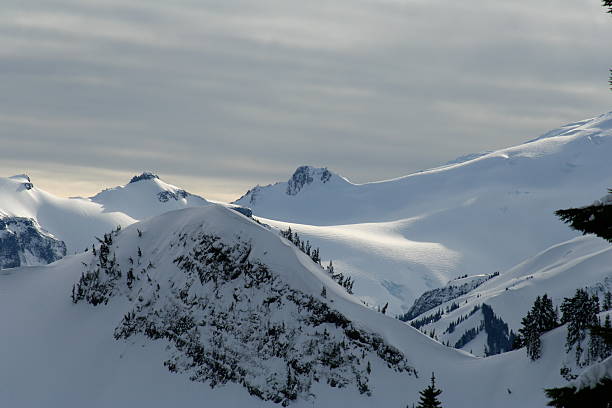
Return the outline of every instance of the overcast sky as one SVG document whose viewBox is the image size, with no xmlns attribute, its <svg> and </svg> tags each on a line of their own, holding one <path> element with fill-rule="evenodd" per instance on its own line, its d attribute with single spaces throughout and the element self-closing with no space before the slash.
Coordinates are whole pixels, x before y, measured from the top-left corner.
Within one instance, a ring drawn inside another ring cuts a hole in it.
<svg viewBox="0 0 612 408">
<path fill-rule="evenodd" d="M 234 200 L 252 186 L 287 179 L 299 164 L 326 166 L 357 183 L 400 176 L 452 160 L 456 156 L 518 144 L 568 122 L 590 117 L 612 110 L 612 92 L 608 91 L 607 71 L 612 62 L 612 17 L 604 12 L 600 0 L 516 0 L 504 2 L 485 0 L 310 0 L 306 1 L 274 0 L 3 0 L 0 24 L 0 172 L 5 176 L 28 171 L 37 185 L 59 195 L 91 195 L 104 187 L 126 183 L 132 175 L 147 169 L 159 173 L 163 179 L 211 199 Z"/>
</svg>

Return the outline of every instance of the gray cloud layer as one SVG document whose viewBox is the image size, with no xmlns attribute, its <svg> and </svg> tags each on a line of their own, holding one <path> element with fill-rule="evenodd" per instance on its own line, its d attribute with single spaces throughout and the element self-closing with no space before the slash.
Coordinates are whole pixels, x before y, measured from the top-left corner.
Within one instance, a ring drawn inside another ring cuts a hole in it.
<svg viewBox="0 0 612 408">
<path fill-rule="evenodd" d="M 110 184 L 125 183 L 131 174 L 145 169 L 159 172 L 165 179 L 212 198 L 235 199 L 251 185 L 285 179 L 298 164 L 325 165 L 358 182 L 394 177 L 441 163 L 460 155 L 519 143 L 564 123 L 610 111 L 612 95 L 606 88 L 612 23 L 597 0 L 577 2 L 568 0 L 493 2 L 482 0 L 350 0 L 293 2 L 284 0 L 228 1 L 5 0 L 0 18 L 0 170 L 6 175 L 28 170 L 40 184 L 59 194 L 89 194 Z"/>
</svg>

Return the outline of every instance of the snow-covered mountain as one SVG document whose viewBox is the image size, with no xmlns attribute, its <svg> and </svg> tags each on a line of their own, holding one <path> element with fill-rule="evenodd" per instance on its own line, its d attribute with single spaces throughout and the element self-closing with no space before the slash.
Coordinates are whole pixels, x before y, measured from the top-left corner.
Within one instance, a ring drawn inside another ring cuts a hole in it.
<svg viewBox="0 0 612 408">
<path fill-rule="evenodd" d="M 555 245 L 486 281 L 472 290 L 458 296 L 443 300 L 426 312 L 412 318 L 412 323 L 427 333 L 434 333 L 437 339 L 446 344 L 454 345 L 462 339 L 460 348 L 484 356 L 484 350 L 487 343 L 488 333 L 484 330 L 481 306 L 485 304 L 491 307 L 494 313 L 508 325 L 508 329 L 516 333 L 521 326 L 521 320 L 531 308 L 536 297 L 546 294 L 552 299 L 554 305 L 559 306 L 565 298 L 571 297 L 577 289 L 587 287 L 591 293 L 596 294 L 602 299 L 605 292 L 612 291 L 612 245 L 603 239 L 592 236 L 583 236 Z M 471 329 L 473 336 L 464 336 Z M 439 291 L 432 291 L 430 295 L 434 295 Z"/>
<path fill-rule="evenodd" d="M 66 253 L 66 247 L 63 241 L 58 240 L 51 234 L 43 230 L 34 219 L 16 217 L 0 217 L 0 269 L 19 267 L 23 265 L 41 265 L 48 264 L 62 258 Z"/>
<path fill-rule="evenodd" d="M 118 226 L 126 226 L 143 219 L 169 211 L 183 208 L 206 205 L 207 201 L 203 198 L 189 193 L 182 189 L 164 182 L 157 176 L 151 173 L 144 173 L 132 178 L 128 184 L 105 190 L 90 198 L 64 198 L 56 196 L 36 187 L 27 175 L 20 175 L 7 178 L 0 178 L 0 213 L 9 216 L 30 218 L 55 237 L 65 242 L 69 254 L 80 251 L 96 242 L 95 237 L 99 237 Z"/>
<path fill-rule="evenodd" d="M 354 184 L 327 169 L 299 167 L 289 181 L 253 188 L 235 203 L 250 208 L 265 223 L 284 229 L 289 226 L 303 238 L 320 247 L 324 261 L 333 259 L 336 270 L 355 278 L 354 292 L 371 305 L 383 305 L 388 302 L 391 313 L 405 313 L 419 295 L 428 290 L 441 287 L 457 276 L 488 274 L 508 268 L 525 258 L 577 235 L 561 223 L 552 213 L 557 209 L 581 205 L 595 197 L 601 196 L 612 183 L 612 112 L 595 118 L 569 124 L 521 145 L 487 153 L 467 156 L 450 164 L 391 180 L 364 184 Z"/>
<path fill-rule="evenodd" d="M 0 341 L 0 401 L 9 406 L 155 407 L 197 404 L 270 407 L 285 403 L 295 407 L 370 406 L 404 406 L 414 403 L 434 370 L 445 406 L 470 407 L 542 407 L 546 402 L 541 388 L 566 384 L 559 374 L 559 355 L 563 353 L 564 327 L 544 335 L 542 359 L 531 363 L 522 350 L 482 359 L 442 345 L 400 321 L 366 307 L 356 298 L 348 294 L 317 264 L 282 237 L 253 220 L 216 203 L 201 207 L 170 212 L 109 234 L 91 251 L 67 257 L 48 266 L 13 269 L 0 275 L 0 324 L 4 329 Z"/>
<path fill-rule="evenodd" d="M 133 177 L 127 185 L 107 189 L 90 198 L 92 202 L 102 205 L 105 212 L 121 212 L 137 220 L 142 220 L 169 211 L 182 208 L 202 206 L 208 202 L 203 198 L 190 193 L 180 188 L 162 181 L 156 174 L 146 172 Z"/>
<path fill-rule="evenodd" d="M 53 195 L 37 187 L 26 174 L 6 178 L 0 178 L 0 212 L 5 216 L 29 218 L 35 220 L 44 230 L 48 231 L 66 244 L 68 253 L 83 249 L 95 241 L 94 236 L 112 230 L 118 225 L 125 226 L 136 221 L 125 214 L 116 212 L 108 212 L 99 204 L 83 198 L 64 198 Z"/>
</svg>

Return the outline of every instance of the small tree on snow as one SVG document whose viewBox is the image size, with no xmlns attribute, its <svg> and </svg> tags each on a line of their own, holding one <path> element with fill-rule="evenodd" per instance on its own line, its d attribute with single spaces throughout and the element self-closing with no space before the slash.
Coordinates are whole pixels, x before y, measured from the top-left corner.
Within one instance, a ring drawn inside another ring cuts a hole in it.
<svg viewBox="0 0 612 408">
<path fill-rule="evenodd" d="M 442 390 L 436 388 L 435 381 L 435 376 L 432 371 L 431 384 L 423 390 L 419 392 L 420 396 L 420 401 L 416 408 L 442 408 L 441 402 L 438 400 L 438 396 L 442 393 Z"/>
</svg>

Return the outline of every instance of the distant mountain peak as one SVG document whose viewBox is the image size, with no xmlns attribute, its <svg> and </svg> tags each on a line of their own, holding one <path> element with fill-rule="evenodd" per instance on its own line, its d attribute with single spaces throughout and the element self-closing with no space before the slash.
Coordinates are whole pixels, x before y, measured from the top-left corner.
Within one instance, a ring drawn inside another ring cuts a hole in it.
<svg viewBox="0 0 612 408">
<path fill-rule="evenodd" d="M 27 174 L 23 173 L 24 174 L 19 174 L 9 177 L 11 179 L 19 181 L 24 181 L 31 182 L 31 180 L 29 176 Z"/>
<path fill-rule="evenodd" d="M 271 188 L 278 194 L 286 196 L 295 196 L 307 186 L 317 184 L 321 185 L 332 181 L 344 183 L 349 183 L 346 179 L 331 171 L 326 167 L 322 167 L 318 168 L 310 165 L 302 165 L 296 169 L 289 180 L 285 182 L 279 182 L 264 186 L 258 185 L 250 189 L 241 197 L 232 204 L 245 205 L 251 205 L 255 204 L 260 194 L 267 194 Z"/>
<path fill-rule="evenodd" d="M 143 172 L 142 174 L 134 176 L 130 181 L 129 184 L 138 182 L 144 180 L 159 179 L 159 176 L 151 172 Z"/>
<path fill-rule="evenodd" d="M 34 186 L 30 178 L 27 174 L 23 173 L 24 174 L 20 174 L 9 177 L 9 179 L 13 180 L 17 182 L 21 182 L 22 184 L 22 189 L 31 190 Z"/>
<path fill-rule="evenodd" d="M 288 183 L 286 191 L 286 195 L 295 195 L 306 185 L 316 182 L 326 183 L 331 179 L 332 173 L 326 168 L 316 168 L 312 166 L 305 165 L 297 168 Z"/>
</svg>

